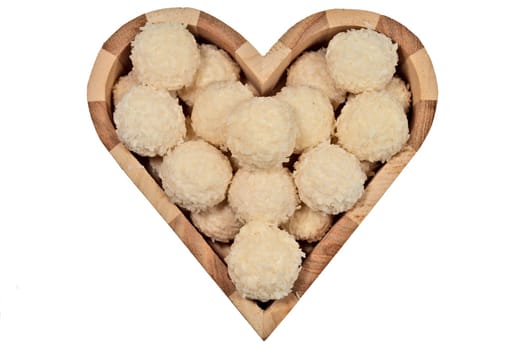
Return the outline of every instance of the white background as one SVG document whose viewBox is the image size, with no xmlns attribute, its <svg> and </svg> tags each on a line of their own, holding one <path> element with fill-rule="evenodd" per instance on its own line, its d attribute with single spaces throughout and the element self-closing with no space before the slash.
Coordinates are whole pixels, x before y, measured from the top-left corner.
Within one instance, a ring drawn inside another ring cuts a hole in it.
<svg viewBox="0 0 527 350">
<path fill-rule="evenodd" d="M 524 15 L 510 0 L 470 6 L 458 1 L 454 7 L 443 2 L 371 1 L 261 1 L 256 2 L 176 1 L 76 2 L 13 2 L 10 8 L 1 7 L 0 36 L 0 155 L 0 349 L 137 349 L 214 348 L 284 349 L 287 345 L 302 348 L 407 349 L 527 349 L 527 251 L 525 142 L 526 130 L 526 67 Z M 311 13 L 328 8 L 357 8 L 379 12 L 398 20 L 420 37 L 434 63 L 439 84 L 439 102 L 433 127 L 420 151 L 301 300 L 266 342 L 261 340 L 101 145 L 91 122 L 86 101 L 86 86 L 92 64 L 101 45 L 120 25 L 141 14 L 161 7 L 191 6 L 209 12 L 235 28 L 263 53 L 292 25 Z"/>
</svg>

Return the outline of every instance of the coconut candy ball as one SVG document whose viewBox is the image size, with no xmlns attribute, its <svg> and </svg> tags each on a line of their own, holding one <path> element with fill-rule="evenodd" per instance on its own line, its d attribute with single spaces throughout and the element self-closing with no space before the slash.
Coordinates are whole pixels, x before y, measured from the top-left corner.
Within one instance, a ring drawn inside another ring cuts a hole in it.
<svg viewBox="0 0 527 350">
<path fill-rule="evenodd" d="M 287 71 L 287 75 L 286 86 L 309 86 L 320 90 L 329 98 L 334 108 L 335 108 L 345 101 L 346 97 L 346 91 L 337 87 L 329 72 L 326 60 L 326 49 L 324 48 L 317 51 L 307 51 L 297 58 Z"/>
<path fill-rule="evenodd" d="M 237 158 L 241 166 L 260 169 L 279 167 L 288 160 L 294 149 L 298 132 L 293 107 L 275 97 L 254 97 L 243 102 L 228 115 L 227 122 L 227 135 L 226 144 L 233 157 Z"/>
<path fill-rule="evenodd" d="M 385 162 L 401 149 L 409 137 L 408 121 L 401 104 L 385 91 L 373 91 L 358 95 L 346 103 L 341 112 L 336 124 L 336 134 L 339 144 L 347 150 L 355 155 L 361 160 L 366 160 L 372 162 L 380 161 Z"/>
<path fill-rule="evenodd" d="M 286 222 L 293 214 L 298 206 L 299 202 L 295 186 L 290 172 L 285 168 L 276 168 L 260 170 L 251 170 L 243 168 L 236 172 L 234 176 L 228 192 L 228 200 L 235 213 L 236 217 L 244 223 L 255 220 L 261 220 L 276 224 L 281 224 Z"/>
<path fill-rule="evenodd" d="M 166 154 L 168 150 L 182 142 L 186 133 L 185 118 L 177 99 L 172 98 L 168 92 L 159 90 L 146 86 L 135 86 L 123 97 L 116 107 L 113 116 L 116 127 L 116 132 L 120 141 L 130 150 L 142 156 L 147 156 L 151 157 Z"/>
<path fill-rule="evenodd" d="M 370 29 L 350 29 L 350 30 L 336 34 L 330 41 L 327 48 L 326 59 L 330 74 L 335 81 L 337 86 L 350 92 L 356 94 L 366 91 L 383 89 L 393 76 L 398 59 L 397 50 L 397 44 L 392 43 L 391 39 L 382 34 Z"/>
<path fill-rule="evenodd" d="M 303 203 L 300 208 L 296 210 L 294 214 L 284 226 L 284 229 L 290 233 L 295 239 L 310 242 L 315 242 L 322 239 L 331 226 L 332 220 L 332 216 L 322 212 L 313 210 Z"/>
<path fill-rule="evenodd" d="M 291 235 L 271 224 L 258 221 L 252 221 L 243 226 L 232 244 L 230 253 L 225 260 L 227 264 L 229 275 L 237 290 L 246 298 L 259 300 L 263 302 L 270 300 L 279 299 L 286 296 L 290 293 L 299 273 L 304 255 L 298 244 Z"/>
<path fill-rule="evenodd" d="M 229 242 L 235 237 L 242 225 L 240 221 L 237 220 L 232 209 L 228 203 L 225 201 L 202 212 L 192 212 L 190 217 L 193 223 L 198 229 L 200 232 L 209 237 L 214 241 L 225 242 Z"/>
<path fill-rule="evenodd" d="M 197 97 L 191 115 L 192 127 L 196 134 L 216 146 L 224 150 L 226 149 L 226 140 L 227 118 L 234 108 L 242 102 L 250 99 L 253 95 L 249 88 L 238 81 L 225 81 L 221 82 L 215 82 L 205 87 Z"/>
<path fill-rule="evenodd" d="M 207 44 L 203 44 L 199 46 L 200 52 L 200 63 L 193 83 L 189 86 L 184 88 L 178 92 L 178 96 L 189 106 L 193 106 L 197 95 L 202 91 L 202 89 L 211 83 L 219 81 L 235 81 L 239 80 L 240 71 L 239 67 L 224 50 L 220 49 L 213 45 Z"/>
<path fill-rule="evenodd" d="M 329 141 L 334 128 L 335 119 L 332 106 L 328 97 L 323 94 L 320 90 L 307 86 L 285 86 L 277 95 L 278 98 L 286 102 L 292 106 L 295 112 L 295 117 L 299 132 L 296 139 L 294 153 L 300 153 L 324 141 Z"/>
<path fill-rule="evenodd" d="M 194 140 L 183 143 L 166 154 L 159 169 L 159 175 L 162 181 L 162 185 L 166 193 L 172 202 L 190 211 L 203 211 L 221 202 L 225 199 L 227 189 L 232 177 L 232 169 L 228 159 L 217 149 L 203 140 Z"/>
<path fill-rule="evenodd" d="M 132 88 L 140 84 L 137 80 L 132 72 L 130 72 L 126 75 L 120 77 L 113 87 L 112 92 L 114 107 L 121 101 L 123 96 L 129 92 Z"/>
<path fill-rule="evenodd" d="M 321 211 L 325 213 L 334 215 L 346 211 L 352 207 L 361 196 L 363 192 L 366 176 L 362 170 L 358 159 L 352 154 L 346 151 L 337 145 L 327 143 L 323 143 L 303 154 L 295 164 L 294 179 L 301 201 L 314 210 Z"/>
<path fill-rule="evenodd" d="M 141 83 L 164 89 L 177 90 L 190 85 L 193 81 L 200 63 L 200 52 L 194 37 L 182 24 L 174 22 L 162 22 L 158 23 L 147 23 L 136 36 L 131 43 L 131 59 L 135 76 Z"/>
<path fill-rule="evenodd" d="M 386 84 L 385 91 L 387 92 L 395 98 L 403 107 L 404 113 L 408 113 L 410 105 L 411 99 L 411 93 L 409 89 L 408 84 L 404 82 L 401 78 L 397 77 L 393 77 L 387 85 Z"/>
</svg>

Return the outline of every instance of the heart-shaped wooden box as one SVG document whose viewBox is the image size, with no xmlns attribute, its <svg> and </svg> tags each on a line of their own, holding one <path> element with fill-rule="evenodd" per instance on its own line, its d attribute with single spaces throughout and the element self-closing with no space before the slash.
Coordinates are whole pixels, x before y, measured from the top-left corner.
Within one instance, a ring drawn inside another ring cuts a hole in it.
<svg viewBox="0 0 527 350">
<path fill-rule="evenodd" d="M 363 10 L 329 10 L 314 14 L 297 23 L 283 35 L 265 56 L 261 56 L 252 45 L 233 29 L 207 13 L 192 8 L 173 8 L 154 11 L 140 16 L 123 25 L 104 43 L 96 59 L 88 85 L 88 105 L 95 128 L 102 142 L 117 162 L 175 232 L 261 337 L 266 339 L 292 308 L 353 232 L 420 147 L 432 125 L 437 99 L 437 85 L 431 61 L 419 39 L 401 24 L 385 16 Z M 412 93 L 412 105 L 409 115 L 410 138 L 403 149 L 382 166 L 368 183 L 363 196 L 352 209 L 340 216 L 323 239 L 317 243 L 304 260 L 300 274 L 291 293 L 285 298 L 264 305 L 244 298 L 237 292 L 228 275 L 221 247 L 214 244 L 199 233 L 180 209 L 169 201 L 162 189 L 145 168 L 140 159 L 133 154 L 118 140 L 112 118 L 112 88 L 118 77 L 127 73 L 132 67 L 129 58 L 131 41 L 146 22 L 176 21 L 186 24 L 199 41 L 212 43 L 228 52 L 240 65 L 247 81 L 262 95 L 273 93 L 291 62 L 305 50 L 327 44 L 328 40 L 338 32 L 353 28 L 370 28 L 385 34 L 398 44 L 399 64 L 396 72 L 409 83 Z"/>
</svg>

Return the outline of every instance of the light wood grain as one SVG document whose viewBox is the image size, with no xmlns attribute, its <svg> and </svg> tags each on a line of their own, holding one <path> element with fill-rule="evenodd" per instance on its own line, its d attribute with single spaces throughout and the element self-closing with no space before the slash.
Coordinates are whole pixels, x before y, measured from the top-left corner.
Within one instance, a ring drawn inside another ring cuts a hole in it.
<svg viewBox="0 0 527 350">
<path fill-rule="evenodd" d="M 268 53 L 262 56 L 254 47 L 237 32 L 218 19 L 199 10 L 188 8 L 173 8 L 153 11 L 135 18 L 121 27 L 104 43 L 94 64 L 88 85 L 88 104 L 93 123 L 102 142 L 121 167 L 179 237 L 262 339 L 266 339 L 280 323 L 344 244 L 421 146 L 431 128 L 437 101 L 437 84 L 431 61 L 420 40 L 401 24 L 390 18 L 369 11 L 336 9 L 316 13 L 297 23 L 281 37 Z M 211 243 L 195 229 L 181 210 L 171 203 L 163 191 L 136 157 L 118 141 L 112 119 L 111 88 L 119 76 L 126 74 L 130 67 L 129 54 L 131 41 L 147 21 L 157 22 L 172 20 L 187 24 L 190 31 L 201 40 L 211 42 L 228 52 L 240 65 L 249 84 L 262 95 L 271 93 L 291 62 L 306 49 L 326 44 L 335 33 L 352 28 L 372 28 L 392 38 L 399 46 L 399 74 L 409 83 L 413 94 L 413 105 L 409 116 L 410 138 L 406 146 L 383 166 L 370 181 L 362 197 L 351 210 L 341 216 L 321 241 L 315 245 L 303 262 L 301 271 L 291 293 L 286 297 L 273 303 L 264 310 L 256 302 L 243 298 L 236 290 L 229 278 L 224 258 L 228 251 L 228 245 Z"/>
<path fill-rule="evenodd" d="M 369 11 L 359 10 L 333 9 L 325 11 L 326 16 L 329 28 L 334 28 L 338 30 L 344 30 L 351 27 L 363 28 L 367 28 L 374 29 L 377 25 L 381 16 L 382 15 Z"/>
<path fill-rule="evenodd" d="M 263 329 L 260 335 L 265 340 L 274 330 L 297 303 L 298 299 L 296 292 L 292 292 L 287 296 L 281 299 L 276 301 L 268 308 L 264 311 L 263 316 Z"/>
<path fill-rule="evenodd" d="M 378 201 L 414 155 L 415 151 L 410 145 L 405 145 L 402 150 L 395 155 L 379 170 L 365 189 L 364 193 L 356 204 L 345 215 L 358 225 L 361 223 L 364 218 Z"/>
<path fill-rule="evenodd" d="M 240 47 L 236 52 L 236 57 L 242 62 L 244 62 L 245 70 L 249 79 L 256 88 L 260 96 L 269 94 L 276 84 L 289 64 L 292 60 L 291 49 L 278 41 L 263 58 L 251 45 L 247 43 Z"/>
<path fill-rule="evenodd" d="M 113 74 L 117 75 L 124 70 L 122 66 L 119 65 L 119 61 L 117 60 L 115 55 L 104 49 L 101 49 L 98 54 L 91 75 L 88 85 L 87 92 L 88 101 L 110 101 L 110 96 L 107 95 L 111 92 L 111 85 L 108 90 L 109 81 L 108 77 L 112 75 L 112 70 L 116 70 Z"/>
<path fill-rule="evenodd" d="M 401 70 L 406 77 L 412 87 L 413 94 L 412 99 L 414 105 L 423 100 L 437 100 L 438 91 L 437 88 L 437 83 L 431 61 L 425 49 L 421 48 L 406 59 L 402 65 L 401 63 Z"/>
<path fill-rule="evenodd" d="M 165 9 L 155 10 L 145 14 L 147 21 L 151 23 L 156 23 L 170 21 L 176 21 L 183 24 L 196 29 L 201 12 L 199 10 L 191 8 L 167 8 Z"/>
<path fill-rule="evenodd" d="M 359 224 L 344 215 L 343 217 L 334 224 L 323 238 L 313 249 L 304 261 L 298 278 L 296 281 L 293 289 L 299 297 L 303 295 L 351 235 Z"/>
<path fill-rule="evenodd" d="M 230 252 L 231 243 L 227 243 L 215 241 L 210 241 L 209 244 L 217 255 L 218 255 L 224 262 L 226 257 Z"/>
<path fill-rule="evenodd" d="M 296 57 L 303 51 L 314 44 L 325 39 L 325 37 L 320 35 L 322 33 L 329 30 L 329 23 L 325 12 L 319 12 L 308 17 L 297 23 L 280 38 L 278 42 L 291 49 L 292 55 Z M 318 37 L 317 41 L 313 40 L 314 37 Z"/>
<path fill-rule="evenodd" d="M 171 202 L 162 189 L 151 175 L 147 171 L 145 167 L 134 157 L 122 143 L 119 143 L 109 151 L 111 154 L 124 171 L 138 188 L 146 197 L 167 223 L 170 223 L 182 214 L 178 207 Z"/>
<path fill-rule="evenodd" d="M 243 297 L 239 292 L 235 291 L 229 297 L 230 300 L 243 316 L 249 323 L 262 339 L 266 339 L 269 334 L 264 328 L 264 311 L 254 302 Z"/>
</svg>

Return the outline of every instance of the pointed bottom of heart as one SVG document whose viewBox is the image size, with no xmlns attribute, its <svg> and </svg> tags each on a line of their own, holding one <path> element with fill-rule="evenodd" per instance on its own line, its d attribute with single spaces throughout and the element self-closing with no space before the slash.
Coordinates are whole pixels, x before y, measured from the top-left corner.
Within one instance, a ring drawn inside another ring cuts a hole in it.
<svg viewBox="0 0 527 350">
<path fill-rule="evenodd" d="M 322 240 L 315 244 L 303 260 L 301 270 L 291 292 L 287 297 L 270 302 L 264 303 L 246 299 L 237 291 L 229 277 L 224 259 L 228 250 L 228 245 L 212 241 L 204 236 L 192 225 L 187 216 L 178 207 L 171 203 L 159 185 L 142 164 L 140 160 L 119 143 L 110 152 L 115 159 L 152 204 L 212 278 L 259 335 L 262 339 L 266 339 L 280 323 L 290 311 L 348 239 L 363 219 L 413 156 L 415 152 L 410 146 L 406 146 L 387 163 L 382 166 L 367 184 L 364 194 L 351 210 L 336 218 L 334 223 Z"/>
<path fill-rule="evenodd" d="M 88 85 L 88 105 L 93 123 L 102 143 L 129 177 L 174 231 L 262 339 L 266 339 L 290 311 L 358 226 L 420 147 L 432 125 L 437 99 L 437 85 L 431 61 L 419 39 L 401 24 L 389 18 L 372 12 L 357 10 L 330 10 L 317 13 L 302 20 L 289 29 L 265 56 L 261 56 L 241 35 L 219 20 L 199 10 L 188 8 L 173 8 L 154 11 L 137 17 L 122 26 L 105 42 L 96 59 Z M 393 39 L 399 46 L 399 64 L 397 74 L 409 83 L 413 98 L 409 116 L 410 138 L 403 149 L 382 166 L 368 182 L 363 195 L 352 209 L 336 218 L 333 225 L 323 239 L 312 247 L 304 259 L 300 273 L 291 293 L 284 298 L 272 302 L 262 303 L 243 298 L 230 280 L 224 260 L 226 247 L 212 242 L 197 231 L 183 211 L 169 201 L 161 187 L 146 169 L 143 160 L 131 153 L 118 139 L 113 122 L 111 90 L 118 78 L 130 71 L 130 43 L 145 23 L 171 20 L 187 24 L 188 28 L 200 41 L 212 43 L 225 50 L 235 59 L 242 69 L 245 79 L 262 95 L 270 94 L 284 78 L 285 72 L 290 63 L 305 50 L 319 46 L 336 33 L 351 28 L 371 27 Z"/>
</svg>

